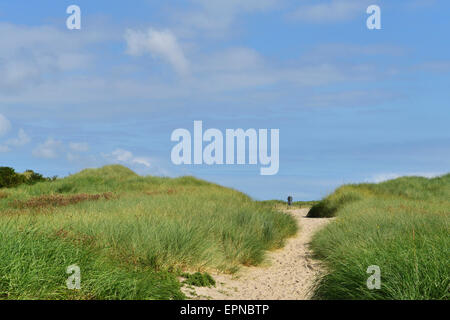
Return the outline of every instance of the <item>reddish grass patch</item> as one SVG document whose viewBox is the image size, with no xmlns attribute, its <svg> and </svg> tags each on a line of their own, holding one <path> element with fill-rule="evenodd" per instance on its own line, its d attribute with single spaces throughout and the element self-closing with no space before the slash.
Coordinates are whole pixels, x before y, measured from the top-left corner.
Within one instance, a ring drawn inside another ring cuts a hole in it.
<svg viewBox="0 0 450 320">
<path fill-rule="evenodd" d="M 3 199 L 8 197 L 8 194 L 4 192 L 0 192 L 0 199 Z"/>
<path fill-rule="evenodd" d="M 105 193 L 101 194 L 86 194 L 64 195 L 45 195 L 29 199 L 24 201 L 18 200 L 14 200 L 12 204 L 13 207 L 21 209 L 30 208 L 38 208 L 53 207 L 66 206 L 82 202 L 89 201 L 96 201 L 102 199 L 110 200 L 113 196 L 113 193 Z"/>
<path fill-rule="evenodd" d="M 169 190 L 161 191 L 145 191 L 144 193 L 147 195 L 153 196 L 155 195 L 166 194 L 171 195 L 176 193 L 177 191 L 173 189 L 167 189 Z"/>
</svg>

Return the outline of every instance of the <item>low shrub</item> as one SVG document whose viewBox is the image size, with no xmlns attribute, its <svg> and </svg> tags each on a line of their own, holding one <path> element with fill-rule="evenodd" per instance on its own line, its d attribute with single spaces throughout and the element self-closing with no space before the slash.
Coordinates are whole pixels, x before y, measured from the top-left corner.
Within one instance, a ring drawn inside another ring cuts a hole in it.
<svg viewBox="0 0 450 320">
<path fill-rule="evenodd" d="M 205 272 L 206 273 L 203 273 L 197 272 L 192 274 L 186 273 L 182 273 L 182 277 L 187 279 L 183 282 L 189 285 L 200 287 L 211 287 L 216 285 L 215 281 L 211 275 Z"/>
</svg>

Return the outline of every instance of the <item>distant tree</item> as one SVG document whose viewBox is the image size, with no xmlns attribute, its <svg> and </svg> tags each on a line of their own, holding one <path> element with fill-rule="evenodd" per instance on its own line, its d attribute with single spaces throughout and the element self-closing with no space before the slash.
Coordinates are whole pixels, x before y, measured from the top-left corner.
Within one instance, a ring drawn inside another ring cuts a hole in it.
<svg viewBox="0 0 450 320">
<path fill-rule="evenodd" d="M 20 175 L 16 173 L 14 169 L 9 167 L 0 167 L 0 188 L 8 188 L 15 187 L 19 185 L 24 182 L 24 178 Z"/>
<path fill-rule="evenodd" d="M 50 181 L 56 181 L 56 176 L 51 178 L 44 177 L 43 175 L 33 171 L 34 170 L 26 170 L 23 174 L 16 173 L 14 169 L 9 167 L 0 167 L 0 188 L 11 188 L 19 186 L 21 184 L 25 184 L 32 185 L 39 182 Z"/>
<path fill-rule="evenodd" d="M 32 170 L 27 170 L 23 173 L 24 179 L 24 183 L 31 185 L 36 183 L 39 182 L 48 181 L 47 177 L 46 179 L 42 174 L 37 173 Z"/>
</svg>

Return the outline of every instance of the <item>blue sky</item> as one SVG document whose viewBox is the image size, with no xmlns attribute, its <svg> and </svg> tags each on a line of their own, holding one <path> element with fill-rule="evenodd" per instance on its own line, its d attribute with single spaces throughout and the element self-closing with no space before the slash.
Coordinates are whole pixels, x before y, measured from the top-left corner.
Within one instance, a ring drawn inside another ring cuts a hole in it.
<svg viewBox="0 0 450 320">
<path fill-rule="evenodd" d="M 132 5 L 117 1 L 17 1 L 0 2 L 0 166 L 13 166 L 18 171 L 33 169 L 48 175 L 64 176 L 84 168 L 114 163 L 124 164 L 141 174 L 176 176 L 192 175 L 238 189 L 257 199 L 283 199 L 292 194 L 295 200 L 319 199 L 343 183 L 370 181 L 376 182 L 402 175 L 433 176 L 448 172 L 450 165 L 450 44 L 448 40 L 450 3 L 443 0 L 378 1 L 374 0 L 247 0 L 133 1 Z M 258 166 L 186 166 L 174 166 L 169 156 L 175 143 L 170 141 L 171 132 L 179 127 L 193 130 L 193 120 L 202 120 L 204 128 L 231 129 L 265 128 L 280 130 L 280 170 L 276 176 L 260 176 Z M 66 8 L 73 4 L 80 6 L 82 13 L 82 30 L 68 30 Z M 380 5 L 382 30 L 368 30 L 366 8 L 372 4 Z"/>
</svg>

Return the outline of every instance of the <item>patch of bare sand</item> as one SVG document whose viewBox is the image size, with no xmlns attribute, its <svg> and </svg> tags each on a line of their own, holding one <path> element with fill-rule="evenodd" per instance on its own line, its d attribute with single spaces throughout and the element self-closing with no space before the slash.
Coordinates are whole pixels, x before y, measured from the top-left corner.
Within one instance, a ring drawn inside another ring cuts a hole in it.
<svg viewBox="0 0 450 320">
<path fill-rule="evenodd" d="M 275 251 L 268 252 L 266 261 L 262 266 L 254 267 L 242 267 L 240 271 L 234 275 L 217 274 L 213 276 L 216 281 L 216 287 L 211 288 L 201 287 L 195 287 L 195 289 L 183 288 L 183 292 L 191 299 L 234 300 L 305 300 L 311 297 L 314 281 L 322 270 L 320 262 L 313 259 L 309 244 L 313 235 L 317 231 L 331 220 L 322 218 L 307 218 L 306 215 L 309 209 L 296 209 L 287 211 L 295 217 L 299 226 L 299 232 L 293 237 L 288 239 L 284 247 Z"/>
</svg>

